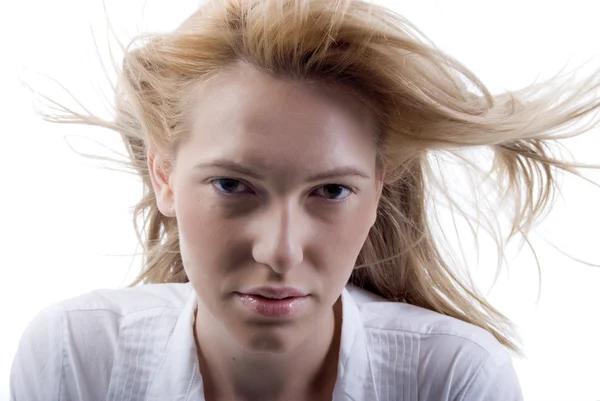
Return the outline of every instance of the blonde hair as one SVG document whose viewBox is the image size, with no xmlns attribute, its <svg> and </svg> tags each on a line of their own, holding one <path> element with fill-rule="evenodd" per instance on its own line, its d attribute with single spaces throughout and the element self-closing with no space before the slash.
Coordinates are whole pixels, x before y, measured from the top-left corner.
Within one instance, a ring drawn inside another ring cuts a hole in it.
<svg viewBox="0 0 600 401">
<path fill-rule="evenodd" d="M 126 164 L 141 177 L 145 193 L 134 209 L 134 225 L 145 254 L 143 270 L 131 285 L 187 281 L 179 250 L 177 221 L 159 213 L 148 170 L 148 154 L 156 155 L 166 172 L 177 146 L 187 133 L 182 123 L 191 89 L 218 76 L 225 67 L 241 62 L 274 77 L 317 83 L 351 90 L 375 116 L 378 123 L 377 137 L 378 169 L 385 167 L 385 181 L 376 221 L 360 253 L 350 282 L 393 301 L 409 303 L 474 324 L 492 333 L 506 347 L 521 356 L 518 337 L 512 322 L 485 300 L 471 284 L 449 266 L 434 238 L 427 208 L 432 205 L 432 189 L 440 184 L 433 171 L 435 154 L 449 154 L 461 157 L 462 148 L 485 147 L 493 152 L 488 178 L 492 177 L 499 192 L 516 203 L 507 240 L 519 233 L 524 235 L 551 204 L 557 185 L 557 168 L 577 175 L 576 167 L 597 167 L 567 162 L 553 155 L 552 145 L 560 139 L 583 133 L 597 124 L 599 83 L 593 77 L 582 83 L 565 85 L 558 78 L 511 93 L 493 96 L 471 71 L 438 49 L 410 23 L 393 11 L 361 0 L 209 0 L 172 33 L 143 36 L 126 48 L 115 92 L 115 121 L 107 121 L 54 104 L 60 113 L 43 115 L 49 121 L 88 124 L 112 129 L 121 135 L 130 157 Z M 451 206 L 458 209 L 469 222 L 481 223 L 482 210 L 471 216 L 448 196 Z M 587 117 L 593 117 L 585 127 L 575 127 Z M 496 237 L 501 255 L 505 245 Z"/>
</svg>

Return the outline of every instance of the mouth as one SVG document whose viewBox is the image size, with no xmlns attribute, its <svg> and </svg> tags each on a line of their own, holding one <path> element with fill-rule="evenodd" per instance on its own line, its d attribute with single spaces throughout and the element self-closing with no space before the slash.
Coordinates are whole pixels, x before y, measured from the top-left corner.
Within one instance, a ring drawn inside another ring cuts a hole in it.
<svg viewBox="0 0 600 401">
<path fill-rule="evenodd" d="M 241 292 L 236 292 L 235 295 L 242 305 L 251 313 L 267 318 L 289 318 L 298 313 L 308 304 L 309 294 L 298 289 L 286 288 L 271 288 L 263 287 Z"/>
<path fill-rule="evenodd" d="M 271 287 L 258 287 L 260 288 L 255 288 L 242 292 L 238 292 L 242 295 L 245 295 L 258 297 L 266 299 L 277 300 L 282 300 L 290 298 L 295 298 L 308 296 L 308 293 L 299 289 L 294 288 L 290 287 L 279 288 Z"/>
<path fill-rule="evenodd" d="M 288 297 L 281 297 L 283 298 L 277 297 L 272 297 L 264 296 L 257 294 L 237 293 L 240 295 L 245 296 L 249 296 L 260 300 L 271 301 L 279 301 L 292 299 L 297 297 L 292 296 Z"/>
</svg>

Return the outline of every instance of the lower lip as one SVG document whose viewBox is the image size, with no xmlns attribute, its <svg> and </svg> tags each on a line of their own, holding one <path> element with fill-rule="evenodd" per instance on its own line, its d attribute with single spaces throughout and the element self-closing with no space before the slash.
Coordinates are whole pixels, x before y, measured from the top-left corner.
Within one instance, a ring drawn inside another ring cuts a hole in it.
<svg viewBox="0 0 600 401">
<path fill-rule="evenodd" d="M 256 314 L 264 317 L 273 318 L 277 318 L 290 317 L 298 313 L 308 301 L 308 296 L 291 297 L 283 299 L 270 299 L 255 295 L 235 293 L 240 301 L 247 309 Z"/>
</svg>

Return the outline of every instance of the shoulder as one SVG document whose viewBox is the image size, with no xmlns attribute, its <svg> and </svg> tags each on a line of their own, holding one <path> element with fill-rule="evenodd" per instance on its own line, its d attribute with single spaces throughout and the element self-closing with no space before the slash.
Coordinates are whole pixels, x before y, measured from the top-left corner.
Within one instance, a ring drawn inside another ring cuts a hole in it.
<svg viewBox="0 0 600 401">
<path fill-rule="evenodd" d="M 143 327 L 146 332 L 151 326 L 168 325 L 179 316 L 193 290 L 188 284 L 153 284 L 121 289 L 100 289 L 75 297 L 61 301 L 42 310 L 32 321 L 22 339 L 32 341 L 43 341 L 44 330 L 61 333 L 62 348 L 73 349 L 80 353 L 92 351 L 110 356 L 117 346 L 123 343 L 131 336 L 139 335 L 139 329 Z"/>
<path fill-rule="evenodd" d="M 59 391 L 64 399 L 97 399 L 96 395 L 106 394 L 113 368 L 120 358 L 160 350 L 168 338 L 192 291 L 191 286 L 184 284 L 156 284 L 123 289 L 98 290 L 54 304 L 43 309 L 29 324 L 21 338 L 11 371 L 11 392 L 16 399 L 59 399 Z M 76 390 L 76 394 L 68 393 Z"/>
<path fill-rule="evenodd" d="M 192 290 L 190 284 L 176 283 L 170 283 L 166 284 L 153 284 L 121 289 L 103 289 L 95 290 L 86 294 L 66 300 L 54 305 L 55 309 L 67 314 L 71 312 L 98 311 L 103 310 L 120 316 L 124 316 L 143 312 L 155 308 L 178 311 L 183 308 Z"/>
<path fill-rule="evenodd" d="M 428 309 L 405 303 L 388 301 L 359 288 L 350 288 L 349 292 L 357 304 L 373 360 L 379 361 L 379 370 L 395 375 L 406 374 L 405 380 L 414 384 L 422 395 L 429 395 L 425 399 L 453 399 L 468 400 L 465 395 L 480 396 L 486 400 L 520 400 L 520 387 L 513 368 L 511 356 L 506 348 L 489 332 L 475 325 Z M 483 397 L 484 390 L 489 393 L 492 398 Z M 493 398 L 494 391 L 502 398 Z M 399 367 L 404 373 L 396 371 Z"/>
<path fill-rule="evenodd" d="M 358 288 L 352 288 L 348 290 L 359 307 L 362 322 L 367 332 L 381 331 L 393 334 L 412 336 L 419 339 L 421 346 L 428 345 L 435 347 L 439 342 L 447 346 L 453 343 L 467 346 L 474 352 L 478 351 L 485 356 L 496 356 L 501 359 L 508 356 L 506 350 L 491 333 L 477 326 L 453 317 L 442 314 L 422 307 L 400 302 L 390 302 L 376 295 Z"/>
</svg>

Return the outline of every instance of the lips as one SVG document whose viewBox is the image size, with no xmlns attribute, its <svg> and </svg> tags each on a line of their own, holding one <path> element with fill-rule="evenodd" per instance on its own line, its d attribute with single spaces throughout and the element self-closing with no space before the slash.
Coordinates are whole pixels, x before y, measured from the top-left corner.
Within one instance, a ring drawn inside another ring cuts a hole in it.
<svg viewBox="0 0 600 401">
<path fill-rule="evenodd" d="M 251 295 L 258 296 L 269 299 L 275 299 L 277 300 L 294 297 L 302 297 L 308 295 L 307 293 L 295 288 L 287 287 L 283 288 L 263 287 L 256 288 L 246 291 L 240 293 L 246 295 Z"/>
<path fill-rule="evenodd" d="M 262 287 L 236 293 L 237 298 L 244 307 L 253 314 L 268 318 L 289 318 L 297 314 L 307 305 L 309 298 L 308 293 L 302 291 L 294 288 L 282 288 Z"/>
</svg>

